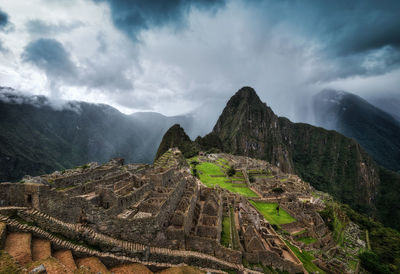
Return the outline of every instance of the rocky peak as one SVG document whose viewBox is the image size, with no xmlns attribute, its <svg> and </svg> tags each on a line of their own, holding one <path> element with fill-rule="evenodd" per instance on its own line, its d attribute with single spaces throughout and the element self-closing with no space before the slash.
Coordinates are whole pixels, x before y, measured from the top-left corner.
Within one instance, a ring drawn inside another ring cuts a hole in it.
<svg viewBox="0 0 400 274">
<path fill-rule="evenodd" d="M 230 99 L 214 127 L 213 132 L 220 138 L 224 145 L 224 150 L 231 153 L 245 155 L 252 157 L 261 158 L 279 166 L 286 172 L 292 172 L 293 170 L 291 159 L 288 156 L 288 152 L 282 145 L 282 137 L 280 133 L 278 117 L 273 112 L 266 104 L 262 102 L 252 87 L 243 87 Z"/>
<path fill-rule="evenodd" d="M 192 142 L 189 137 L 185 132 L 183 128 L 178 124 L 174 124 L 171 128 L 170 127 L 164 135 L 157 152 L 155 159 L 156 160 L 171 148 L 172 148 L 176 147 L 180 149 L 185 157 L 189 156 L 190 153 L 191 155 L 191 149 L 193 146 Z"/>
</svg>

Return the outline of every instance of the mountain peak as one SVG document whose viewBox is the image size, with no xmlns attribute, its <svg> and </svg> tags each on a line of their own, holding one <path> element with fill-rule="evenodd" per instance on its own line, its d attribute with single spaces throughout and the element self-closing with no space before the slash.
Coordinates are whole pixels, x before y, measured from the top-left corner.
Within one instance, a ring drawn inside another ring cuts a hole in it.
<svg viewBox="0 0 400 274">
<path fill-rule="evenodd" d="M 256 92 L 253 88 L 248 86 L 245 86 L 238 90 L 234 96 L 239 96 L 243 98 L 250 98 L 255 97 L 259 98 Z"/>
<path fill-rule="evenodd" d="M 175 124 L 171 127 L 170 127 L 164 135 L 161 142 L 156 155 L 155 160 L 156 160 L 162 155 L 169 149 L 174 147 L 178 147 L 185 156 L 186 157 L 187 155 L 192 153 L 192 142 L 182 127 L 178 124 Z"/>
<path fill-rule="evenodd" d="M 250 87 L 246 86 L 238 90 L 230 99 L 227 104 L 227 107 L 236 107 L 243 103 L 256 106 L 262 104 L 261 100 L 254 89 Z"/>
</svg>

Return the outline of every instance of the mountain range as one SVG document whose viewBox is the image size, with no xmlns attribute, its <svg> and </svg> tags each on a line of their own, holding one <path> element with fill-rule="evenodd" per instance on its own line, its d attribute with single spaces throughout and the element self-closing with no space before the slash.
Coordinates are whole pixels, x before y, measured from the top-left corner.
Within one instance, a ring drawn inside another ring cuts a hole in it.
<svg viewBox="0 0 400 274">
<path fill-rule="evenodd" d="M 356 139 L 374 159 L 379 164 L 389 169 L 396 171 L 400 171 L 400 122 L 388 113 L 369 103 L 369 102 L 358 96 L 347 92 L 331 90 L 324 90 L 313 97 L 313 107 L 317 125 L 337 131 L 348 137 Z"/>
<path fill-rule="evenodd" d="M 105 162 L 114 157 L 124 158 L 126 162 L 140 162 L 149 163 L 160 156 L 170 147 L 178 146 L 187 158 L 201 151 L 215 152 L 220 151 L 262 159 L 280 167 L 284 172 L 295 173 L 318 189 L 330 193 L 336 198 L 361 212 L 376 216 L 390 226 L 400 228 L 400 208 L 397 202 L 400 197 L 400 175 L 381 166 L 368 153 L 368 148 L 356 141 L 357 137 L 348 138 L 334 130 L 328 130 L 303 123 L 293 123 L 286 118 L 275 115 L 271 108 L 262 102 L 254 90 L 249 87 L 244 87 L 231 97 L 211 132 L 203 137 L 197 137 L 193 142 L 189 136 L 196 132 L 195 117 L 191 115 L 167 117 L 157 113 L 137 113 L 130 115 L 123 114 L 110 106 L 80 102 L 69 102 L 57 108 L 46 98 L 39 96 L 31 97 L 15 95 L 6 90 L 1 93 L 0 110 L 0 181 L 16 181 L 26 174 L 36 175 L 80 165 L 92 161 Z M 394 120 L 368 104 L 365 111 L 371 110 L 374 115 L 395 124 Z M 397 145 L 396 140 L 388 139 L 387 144 Z M 325 112 L 327 118 L 335 112 Z M 379 142 L 378 136 L 370 142 Z"/>
<path fill-rule="evenodd" d="M 203 149 L 214 149 L 229 153 L 243 155 L 268 161 L 278 166 L 284 171 L 298 174 L 302 178 L 318 189 L 332 194 L 334 197 L 360 211 L 378 217 L 385 223 L 393 227 L 400 228 L 400 208 L 397 201 L 400 197 L 400 175 L 379 166 L 359 143 L 354 139 L 346 137 L 336 131 L 321 128 L 302 123 L 293 123 L 286 118 L 276 116 L 268 106 L 262 102 L 254 90 L 249 87 L 243 87 L 228 102 L 213 130 L 208 136 L 213 136 L 212 143 L 207 143 L 201 137 L 192 142 L 178 125 L 173 126 L 165 135 L 158 151 L 159 156 L 171 146 L 177 146 L 189 156 Z M 213 144 L 222 144 L 222 147 L 213 147 Z"/>
<path fill-rule="evenodd" d="M 25 96 L 12 94 L 12 90 L 3 88 L 0 98 L 0 167 L 0 181 L 15 181 L 21 179 L 25 174 L 36 175 L 69 168 L 93 161 L 100 162 L 107 162 L 110 158 L 119 157 L 123 158 L 128 162 L 136 162 L 151 163 L 164 133 L 170 126 L 176 123 L 182 124 L 189 132 L 193 123 L 191 115 L 183 116 L 168 117 L 157 113 L 135 113 L 131 115 L 126 115 L 107 105 L 81 102 L 68 102 L 60 106 L 55 106 L 44 96 Z"/>
</svg>

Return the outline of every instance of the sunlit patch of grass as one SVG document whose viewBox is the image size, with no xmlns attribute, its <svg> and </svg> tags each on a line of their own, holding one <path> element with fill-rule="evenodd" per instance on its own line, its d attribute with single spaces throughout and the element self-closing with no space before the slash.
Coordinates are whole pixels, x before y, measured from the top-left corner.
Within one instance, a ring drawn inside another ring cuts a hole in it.
<svg viewBox="0 0 400 274">
<path fill-rule="evenodd" d="M 257 194 L 248 188 L 247 185 L 243 184 L 240 185 L 231 183 L 230 181 L 227 182 L 228 178 L 218 165 L 208 162 L 203 162 L 196 166 L 199 173 L 199 178 L 206 186 L 210 187 L 214 187 L 218 185 L 220 187 L 247 197 L 257 197 Z M 219 177 L 213 177 L 217 175 Z"/>
<path fill-rule="evenodd" d="M 265 218 L 266 219 L 272 224 L 279 224 L 277 225 L 291 223 L 295 221 L 297 220 L 294 218 L 281 208 L 279 210 L 279 216 L 277 213 L 277 203 L 266 203 L 262 202 L 250 201 Z"/>
<path fill-rule="evenodd" d="M 286 241 L 285 242 L 293 252 L 303 264 L 304 267 L 308 272 L 313 273 L 317 273 L 315 272 L 321 273 L 325 273 L 324 271 L 319 268 L 312 262 L 315 258 L 314 257 L 311 253 L 304 250 L 303 251 L 299 250 L 296 246 L 292 245 L 290 242 Z"/>
<path fill-rule="evenodd" d="M 308 244 L 312 244 L 316 242 L 316 239 L 312 237 L 302 237 L 297 240 L 301 242 L 302 242 L 308 245 Z"/>
</svg>

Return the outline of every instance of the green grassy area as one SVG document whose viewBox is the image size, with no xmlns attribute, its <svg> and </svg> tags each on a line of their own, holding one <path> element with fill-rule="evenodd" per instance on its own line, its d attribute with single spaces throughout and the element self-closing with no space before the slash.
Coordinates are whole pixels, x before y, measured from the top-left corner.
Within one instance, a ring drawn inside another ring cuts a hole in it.
<svg viewBox="0 0 400 274">
<path fill-rule="evenodd" d="M 230 182 L 226 182 L 228 179 L 223 172 L 219 166 L 213 163 L 203 162 L 196 166 L 199 173 L 199 178 L 206 186 L 210 187 L 214 187 L 217 185 L 232 192 L 237 193 L 243 196 L 248 197 L 257 197 L 257 195 L 245 185 L 241 185 L 233 184 Z M 221 177 L 211 177 L 213 176 L 223 176 Z"/>
<path fill-rule="evenodd" d="M 233 249 L 238 250 L 240 249 L 240 240 L 238 232 L 235 225 L 235 220 L 234 209 L 232 208 L 230 208 L 230 218 L 232 230 L 232 243 Z"/>
<path fill-rule="evenodd" d="M 226 247 L 232 247 L 231 238 L 231 221 L 229 216 L 224 216 L 223 218 L 222 225 L 221 240 L 221 244 L 225 246 Z"/>
<path fill-rule="evenodd" d="M 296 232 L 291 235 L 296 236 L 297 236 L 302 234 L 308 231 L 306 230 L 308 229 L 303 229 L 303 230 Z"/>
<path fill-rule="evenodd" d="M 258 175 L 254 174 L 253 176 L 256 178 L 268 179 L 272 179 L 275 177 L 272 175 Z"/>
<path fill-rule="evenodd" d="M 296 246 L 292 245 L 290 242 L 286 241 L 285 242 L 293 252 L 303 264 L 305 269 L 309 272 L 312 273 L 314 273 L 318 271 L 320 273 L 325 273 L 324 271 L 319 268 L 312 262 L 315 258 L 314 257 L 310 252 L 304 251 L 299 250 Z"/>
<path fill-rule="evenodd" d="M 227 169 L 229 168 L 229 163 L 226 159 L 222 158 L 218 158 L 216 162 L 220 165 Z"/>
<path fill-rule="evenodd" d="M 312 237 L 302 237 L 297 240 L 301 242 L 302 242 L 308 245 L 309 244 L 315 243 L 316 241 L 316 239 Z"/>
<path fill-rule="evenodd" d="M 250 201 L 265 218 L 272 224 L 278 224 L 276 225 L 283 224 L 291 223 L 297 220 L 294 218 L 281 208 L 280 208 L 279 212 L 279 216 L 277 215 L 276 206 L 277 208 L 277 203 L 266 203 L 262 202 Z"/>
<path fill-rule="evenodd" d="M 9 254 L 3 251 L 0 251 L 0 273 L 14 274 L 23 273 L 21 268 L 13 259 Z"/>
<path fill-rule="evenodd" d="M 348 218 L 340 208 L 338 204 L 331 202 L 327 203 L 326 204 L 326 208 L 322 211 L 320 213 L 321 216 L 324 220 L 328 227 L 333 233 L 333 237 L 336 243 L 337 243 L 342 246 L 344 239 L 344 232 L 347 225 L 349 221 Z"/>
</svg>

